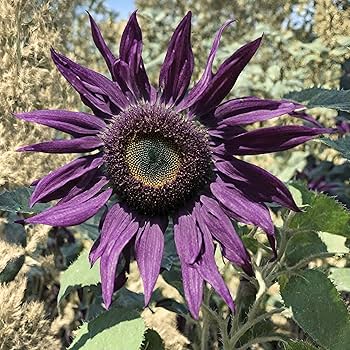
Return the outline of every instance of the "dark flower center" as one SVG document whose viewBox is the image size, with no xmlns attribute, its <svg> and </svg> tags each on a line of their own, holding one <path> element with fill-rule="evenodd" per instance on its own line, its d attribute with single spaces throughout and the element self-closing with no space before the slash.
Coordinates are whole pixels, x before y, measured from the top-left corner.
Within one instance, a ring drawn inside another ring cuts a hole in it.
<svg viewBox="0 0 350 350">
<path fill-rule="evenodd" d="M 129 168 L 131 175 L 145 185 L 155 188 L 161 187 L 175 180 L 181 165 L 181 156 L 176 148 L 168 141 L 155 136 L 148 136 L 132 140 L 128 145 L 126 149 L 126 162 Z"/>
<path fill-rule="evenodd" d="M 114 117 L 111 123 L 103 136 L 105 147 L 104 159 L 107 173 L 116 194 L 132 208 L 143 214 L 151 215 L 166 214 L 187 202 L 200 193 L 208 183 L 212 175 L 211 158 L 207 134 L 203 127 L 184 116 L 162 105 L 152 105 L 148 103 L 143 103 L 132 107 Z"/>
</svg>

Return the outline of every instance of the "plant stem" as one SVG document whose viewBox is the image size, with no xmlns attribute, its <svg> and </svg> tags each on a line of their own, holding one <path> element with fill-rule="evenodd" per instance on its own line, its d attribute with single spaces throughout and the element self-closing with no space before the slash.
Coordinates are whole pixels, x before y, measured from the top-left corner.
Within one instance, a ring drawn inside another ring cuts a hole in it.
<svg viewBox="0 0 350 350">
<path fill-rule="evenodd" d="M 239 328 L 230 341 L 231 347 L 232 349 L 236 345 L 240 338 L 251 328 L 258 323 L 267 320 L 275 314 L 280 313 L 286 309 L 284 308 L 279 308 L 265 313 L 255 318 L 252 317 L 249 312 L 247 323 L 243 324 L 241 328 Z"/>
<path fill-rule="evenodd" d="M 257 344 L 258 343 L 260 344 L 269 342 L 274 341 L 283 341 L 283 338 L 282 338 L 278 336 L 268 336 L 264 337 L 258 337 L 254 339 L 251 340 L 247 343 L 241 347 L 236 350 L 245 350 L 250 348 L 253 344 Z"/>
<path fill-rule="evenodd" d="M 204 290 L 204 296 L 202 312 L 203 316 L 202 320 L 201 339 L 201 345 L 200 349 L 202 350 L 206 350 L 208 349 L 209 337 L 210 321 L 212 314 L 209 304 L 211 295 L 210 291 L 208 291 L 206 287 Z"/>
<path fill-rule="evenodd" d="M 203 322 L 201 334 L 201 345 L 200 349 L 202 350 L 206 350 L 208 349 L 209 333 L 210 319 L 210 315 L 207 310 L 203 308 L 203 317 L 202 322 Z"/>
<path fill-rule="evenodd" d="M 222 318 L 211 309 L 210 308 L 207 304 L 203 303 L 202 305 L 203 311 L 203 321 L 204 323 L 204 317 L 208 317 L 206 320 L 207 321 L 213 320 L 217 323 L 222 339 L 223 346 L 223 350 L 230 350 L 232 349 L 230 341 L 230 338 L 227 331 L 227 321 Z M 201 343 L 202 343 L 201 350 L 206 349 L 207 349 L 208 340 L 208 336 L 204 336 L 205 325 L 203 323 L 202 332 Z M 205 316 L 204 315 L 205 313 L 207 315 Z M 203 343 L 204 340 L 205 343 Z"/>
<path fill-rule="evenodd" d="M 326 252 L 322 253 L 316 254 L 303 259 L 296 264 L 283 270 L 277 272 L 269 276 L 269 280 L 273 280 L 280 276 L 281 275 L 288 274 L 286 275 L 295 273 L 295 271 L 303 267 L 314 260 L 320 258 L 320 259 L 333 257 L 337 254 L 335 253 L 331 253 Z"/>
</svg>

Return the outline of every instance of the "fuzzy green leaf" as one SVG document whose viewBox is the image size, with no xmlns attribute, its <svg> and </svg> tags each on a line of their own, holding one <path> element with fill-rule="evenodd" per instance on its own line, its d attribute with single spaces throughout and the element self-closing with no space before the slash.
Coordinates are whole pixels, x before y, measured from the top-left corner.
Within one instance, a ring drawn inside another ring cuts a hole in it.
<svg viewBox="0 0 350 350">
<path fill-rule="evenodd" d="M 145 339 L 142 347 L 141 350 L 164 350 L 164 343 L 162 339 L 158 333 L 155 330 L 151 329 L 147 329 L 146 333 L 145 334 Z"/>
<path fill-rule="evenodd" d="M 327 252 L 327 248 L 320 238 L 317 233 L 310 231 L 312 232 L 304 232 L 296 233 L 288 242 L 285 255 L 287 264 L 291 266 L 294 265 L 301 260 L 310 256 L 322 253 Z"/>
<path fill-rule="evenodd" d="M 285 98 L 300 102 L 304 104 L 309 108 L 318 107 L 322 107 L 339 110 L 346 111 L 350 111 L 350 90 L 332 90 L 320 88 L 311 88 L 296 92 L 291 92 L 284 96 Z"/>
<path fill-rule="evenodd" d="M 287 307 L 292 307 L 293 317 L 300 327 L 305 331 L 320 345 L 329 350 L 345 350 L 350 343 L 350 318 L 345 305 L 341 299 L 335 287 L 323 272 L 316 270 L 306 270 L 295 276 L 291 277 L 284 287 L 281 288 L 281 294 Z"/>
<path fill-rule="evenodd" d="M 70 293 L 74 290 L 80 287 L 97 285 L 100 281 L 99 268 L 99 262 L 96 262 L 91 269 L 88 259 L 88 251 L 84 251 L 61 275 L 60 282 L 60 290 L 58 296 L 58 303 Z"/>
<path fill-rule="evenodd" d="M 289 341 L 286 346 L 285 349 L 286 350 L 317 350 L 317 348 L 310 344 L 306 342 L 302 341 Z"/>
<path fill-rule="evenodd" d="M 140 316 L 138 312 L 127 309 L 119 309 L 111 308 L 111 309 L 101 314 L 95 319 L 87 323 L 84 323 L 78 330 L 73 342 L 69 348 L 71 350 L 95 350 L 99 349 L 108 350 L 139 350 L 144 340 L 145 326 L 143 319 Z"/>
<path fill-rule="evenodd" d="M 350 136 L 344 136 L 344 137 L 334 140 L 327 138 L 322 138 L 321 141 L 329 147 L 334 149 L 340 153 L 344 158 L 350 161 Z"/>
<path fill-rule="evenodd" d="M 330 270 L 331 272 L 329 277 L 333 282 L 338 291 L 350 292 L 350 268 L 333 268 Z"/>
<path fill-rule="evenodd" d="M 350 212 L 345 209 L 344 205 L 338 202 L 333 198 L 322 193 L 318 193 L 307 190 L 297 183 L 292 185 L 301 191 L 303 205 L 306 206 L 301 213 L 296 213 L 290 223 L 289 227 L 292 229 L 304 231 L 327 232 L 333 234 L 344 236 L 350 239 Z"/>
<path fill-rule="evenodd" d="M 345 244 L 347 238 L 340 236 L 322 232 L 317 233 L 312 231 L 304 231 L 295 233 L 288 242 L 285 255 L 287 264 L 291 266 L 294 265 L 300 261 L 311 256 L 316 256 L 325 253 L 344 254 L 349 252 L 349 248 L 347 248 Z"/>
<path fill-rule="evenodd" d="M 23 265 L 25 260 L 25 256 L 23 255 L 18 255 L 20 256 L 15 256 L 10 259 L 7 263 L 5 267 L 0 271 L 0 283 L 6 283 L 12 281 L 16 276 Z"/>
<path fill-rule="evenodd" d="M 3 191 L 0 195 L 0 211 L 4 211 L 8 212 L 17 213 L 18 212 L 31 214 L 40 212 L 48 208 L 49 204 L 37 204 L 31 208 L 29 206 L 29 200 L 32 193 L 32 189 L 25 187 L 21 187 L 11 191 Z"/>
</svg>

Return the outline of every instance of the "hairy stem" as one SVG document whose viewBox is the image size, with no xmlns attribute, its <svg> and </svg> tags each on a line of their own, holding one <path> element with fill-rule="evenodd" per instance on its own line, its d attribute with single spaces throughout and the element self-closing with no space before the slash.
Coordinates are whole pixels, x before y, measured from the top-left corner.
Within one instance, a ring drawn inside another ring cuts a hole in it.
<svg viewBox="0 0 350 350">
<path fill-rule="evenodd" d="M 252 315 L 248 315 L 248 318 L 247 322 L 240 328 L 237 331 L 231 339 L 230 344 L 231 344 L 231 348 L 234 348 L 241 337 L 250 329 L 255 325 L 270 318 L 271 316 L 275 314 L 280 313 L 286 309 L 283 308 L 279 308 L 268 312 L 256 317 L 257 318 L 249 317 Z"/>
<path fill-rule="evenodd" d="M 261 344 L 274 341 L 283 341 L 283 338 L 282 338 L 278 336 L 268 336 L 264 337 L 258 337 L 251 340 L 247 343 L 241 347 L 236 350 L 243 350 L 250 349 L 250 347 L 254 344 Z"/>
</svg>

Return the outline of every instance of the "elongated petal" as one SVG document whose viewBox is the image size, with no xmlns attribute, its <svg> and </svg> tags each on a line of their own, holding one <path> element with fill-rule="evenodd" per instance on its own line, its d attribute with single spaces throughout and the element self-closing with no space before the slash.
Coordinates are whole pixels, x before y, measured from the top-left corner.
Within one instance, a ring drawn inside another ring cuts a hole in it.
<svg viewBox="0 0 350 350">
<path fill-rule="evenodd" d="M 136 99 L 143 99 L 149 102 L 151 93 L 151 88 L 144 66 L 142 58 L 142 33 L 138 23 L 135 11 L 130 17 L 121 38 L 120 47 L 120 58 L 115 63 L 113 68 L 114 72 L 114 78 L 124 90 L 129 90 Z"/>
<path fill-rule="evenodd" d="M 195 103 L 190 108 L 191 114 L 199 117 L 214 109 L 226 96 L 231 90 L 241 72 L 253 56 L 258 48 L 262 38 L 259 38 L 249 43 L 239 49 L 230 57 L 222 63 L 217 72 L 210 80 L 203 92 L 197 96 Z"/>
<path fill-rule="evenodd" d="M 99 245 L 95 247 L 90 253 L 89 258 L 91 264 L 94 264 L 98 258 L 100 258 L 106 249 L 110 242 L 114 242 L 119 236 L 127 227 L 134 219 L 129 210 L 124 206 L 119 203 L 115 203 L 108 211 L 102 225 L 101 233 L 99 239 Z"/>
<path fill-rule="evenodd" d="M 178 254 L 181 260 L 188 264 L 194 263 L 198 256 L 200 252 L 202 244 L 202 238 L 199 231 L 197 230 L 195 218 L 192 213 L 185 210 L 181 210 L 174 218 L 174 238 Z"/>
<path fill-rule="evenodd" d="M 53 207 L 37 215 L 25 220 L 27 223 L 38 224 L 44 224 L 52 226 L 71 226 L 80 224 L 95 215 L 99 210 L 108 200 L 112 193 L 112 190 L 107 190 L 94 197 L 86 199 L 82 197 L 80 202 L 72 202 L 70 201 L 64 204 Z"/>
<path fill-rule="evenodd" d="M 251 155 L 267 153 L 281 151 L 292 148 L 325 133 L 329 133 L 334 130 L 323 128 L 313 128 L 295 125 L 293 126 L 277 126 L 259 129 L 240 134 L 232 139 L 228 145 L 226 143 L 224 147 L 227 153 L 238 155 Z"/>
<path fill-rule="evenodd" d="M 145 305 L 148 305 L 156 282 L 159 275 L 163 253 L 164 245 L 164 234 L 167 224 L 166 220 L 164 220 L 157 218 L 153 218 L 148 222 L 147 222 L 143 231 L 139 231 L 135 243 L 135 251 L 136 259 L 143 283 L 145 299 Z"/>
<path fill-rule="evenodd" d="M 110 307 L 115 286 L 116 274 L 117 266 L 120 255 L 123 249 L 134 236 L 139 228 L 138 222 L 131 222 L 122 230 L 116 221 L 114 230 L 116 231 L 115 237 L 117 238 L 115 240 L 111 240 L 102 255 L 100 265 L 100 271 L 102 290 L 102 295 L 104 303 L 107 309 Z"/>
<path fill-rule="evenodd" d="M 190 82 L 194 66 L 194 60 L 192 51 L 190 38 L 191 32 L 191 12 L 188 12 L 176 29 L 169 43 L 167 53 L 160 72 L 159 83 L 162 92 L 161 101 L 167 104 L 176 104 L 182 99 L 186 92 Z"/>
<path fill-rule="evenodd" d="M 62 203 L 62 202 L 55 206 L 62 205 L 79 205 L 91 198 L 100 192 L 103 188 L 105 186 L 109 183 L 109 181 L 106 177 L 102 176 L 103 177 L 98 177 L 94 178 L 89 189 L 87 191 L 83 191 L 66 201 Z"/>
<path fill-rule="evenodd" d="M 109 70 L 113 78 L 113 66 L 115 62 L 117 59 L 116 58 L 108 47 L 104 40 L 99 28 L 89 12 L 88 13 L 89 17 L 91 26 L 91 29 L 93 40 L 96 46 L 105 60 Z"/>
<path fill-rule="evenodd" d="M 91 156 L 85 156 L 76 159 L 60 168 L 50 173 L 39 181 L 31 197 L 30 201 L 30 205 L 32 206 L 39 201 L 44 202 L 53 193 L 64 187 L 64 186 L 88 172 L 100 166 L 103 162 L 101 157 Z M 72 187 L 76 184 L 72 183 Z"/>
<path fill-rule="evenodd" d="M 199 317 L 199 312 L 202 301 L 203 295 L 203 284 L 204 280 L 198 272 L 197 269 L 190 265 L 185 263 L 186 262 L 181 262 L 181 266 L 183 285 L 185 297 L 188 305 L 189 310 L 193 318 L 197 320 Z"/>
<path fill-rule="evenodd" d="M 226 184 L 223 182 L 218 180 L 211 184 L 210 188 L 213 194 L 217 199 L 232 216 L 239 221 L 249 224 L 252 224 L 260 227 L 269 235 L 274 235 L 274 227 L 268 210 L 264 204 L 257 203 L 255 199 L 249 198 L 232 185 Z"/>
<path fill-rule="evenodd" d="M 229 160 L 216 162 L 216 168 L 223 174 L 229 177 L 237 188 L 239 188 L 244 192 L 255 198 L 261 202 L 275 202 L 295 211 L 300 211 L 293 199 L 292 195 L 282 181 L 263 169 L 257 166 L 232 157 L 230 157 Z"/>
<path fill-rule="evenodd" d="M 222 248 L 223 254 L 228 260 L 241 267 L 247 274 L 252 275 L 252 269 L 249 255 L 242 242 L 235 230 L 230 220 L 215 200 L 206 196 L 201 196 L 201 201 L 203 204 L 200 212 L 203 218 L 203 221 L 206 225 L 212 236 L 221 244 Z"/>
<path fill-rule="evenodd" d="M 78 64 L 69 59 L 63 55 L 58 53 L 52 49 L 51 54 L 53 60 L 60 72 L 81 96 L 84 103 L 95 111 L 97 110 L 109 116 L 117 114 L 128 106 L 129 102 L 123 93 L 117 85 L 102 75 Z"/>
<path fill-rule="evenodd" d="M 235 312 L 235 306 L 231 295 L 223 279 L 218 270 L 215 260 L 215 251 L 211 236 L 204 222 L 202 217 L 198 211 L 197 221 L 203 236 L 203 243 L 204 249 L 203 253 L 200 258 L 195 264 L 196 269 L 203 279 L 209 283 L 223 299 L 233 312 Z"/>
<path fill-rule="evenodd" d="M 63 195 L 59 196 L 60 200 L 57 204 L 62 204 L 72 199 L 76 196 L 92 188 L 96 183 L 97 179 L 101 179 L 101 177 L 99 173 L 99 169 L 95 168 L 84 174 L 79 178 L 77 179 L 76 183 L 72 188 L 70 183 L 69 190 Z M 60 190 L 57 192 L 61 192 Z"/>
<path fill-rule="evenodd" d="M 106 125 L 104 121 L 90 114 L 79 112 L 74 112 L 63 110 L 40 110 L 16 114 L 16 117 L 23 120 L 36 123 L 54 128 L 57 130 L 76 136 L 94 135 L 105 129 Z"/>
<path fill-rule="evenodd" d="M 17 151 L 29 151 L 49 153 L 81 153 L 91 151 L 103 146 L 103 142 L 100 138 L 93 136 L 87 136 L 85 137 L 77 138 L 69 140 L 57 140 L 49 141 L 31 145 L 25 146 L 20 147 Z"/>
<path fill-rule="evenodd" d="M 222 104 L 216 109 L 213 115 L 214 119 L 221 124 L 232 126 L 244 125 L 263 121 L 286 114 L 294 112 L 294 111 L 303 107 L 302 105 L 283 100 L 276 100 L 262 99 L 255 97 L 247 97 L 245 98 L 233 99 Z"/>
<path fill-rule="evenodd" d="M 219 45 L 222 34 L 226 27 L 230 25 L 234 20 L 227 20 L 221 27 L 216 34 L 211 50 L 209 54 L 206 66 L 201 78 L 190 91 L 188 95 L 183 99 L 177 107 L 177 110 L 180 111 L 188 108 L 194 104 L 198 98 L 203 93 L 213 76 L 212 68 L 214 59 L 216 55 Z"/>
<path fill-rule="evenodd" d="M 220 125 L 215 127 L 209 128 L 207 130 L 209 135 L 213 138 L 214 138 L 218 139 L 216 143 L 219 142 L 219 143 L 224 142 L 221 140 L 226 140 L 224 141 L 228 142 L 234 137 L 242 133 L 246 132 L 246 131 L 243 127 L 237 126 L 230 126 Z"/>
</svg>

